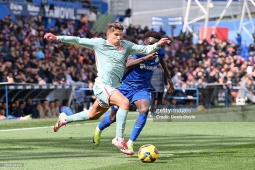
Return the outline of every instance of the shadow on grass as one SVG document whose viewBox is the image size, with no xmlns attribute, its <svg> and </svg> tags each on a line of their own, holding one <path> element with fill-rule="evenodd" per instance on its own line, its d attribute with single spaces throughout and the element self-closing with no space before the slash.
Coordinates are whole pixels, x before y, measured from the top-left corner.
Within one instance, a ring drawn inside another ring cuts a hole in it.
<svg viewBox="0 0 255 170">
<path fill-rule="evenodd" d="M 85 157 L 109 157 L 109 153 L 117 153 L 120 151 L 110 143 L 112 138 L 108 137 L 104 137 L 99 147 L 93 148 L 92 140 L 84 137 L 65 138 L 61 137 L 57 138 L 41 138 L 39 139 L 31 137 L 31 139 L 0 139 L 0 159 L 5 161 L 9 160 L 46 159 L 55 159 L 64 158 L 62 159 Z M 183 135 L 167 136 L 158 135 L 148 136 L 144 135 L 139 138 L 135 144 L 135 150 L 139 150 L 139 147 L 147 143 L 153 144 L 158 148 L 160 155 L 160 160 L 154 163 L 168 163 L 163 161 L 166 160 L 188 157 L 201 157 L 222 156 L 231 154 L 233 155 L 238 151 L 224 151 L 225 148 L 255 148 L 255 137 L 229 137 L 210 135 L 193 135 L 181 134 Z M 136 153 L 132 158 L 130 161 L 137 160 Z M 116 157 L 123 157 L 123 155 L 121 154 Z M 223 149 L 220 153 L 218 149 Z M 217 149 L 216 153 L 213 149 Z"/>
</svg>

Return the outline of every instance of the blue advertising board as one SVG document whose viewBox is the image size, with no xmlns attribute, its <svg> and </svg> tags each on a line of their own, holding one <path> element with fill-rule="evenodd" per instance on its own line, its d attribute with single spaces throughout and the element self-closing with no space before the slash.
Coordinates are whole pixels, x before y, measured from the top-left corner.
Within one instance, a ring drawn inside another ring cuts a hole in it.
<svg viewBox="0 0 255 170">
<path fill-rule="evenodd" d="M 53 18 L 70 19 L 74 20 L 76 19 L 80 19 L 82 14 L 88 15 L 87 14 L 89 13 L 89 9 L 83 8 L 75 8 L 60 6 L 54 6 L 54 9 L 50 8 L 50 5 L 45 5 L 41 6 L 37 5 L 22 3 L 23 4 L 13 3 L 9 3 L 5 5 L 7 5 L 13 15 L 35 16 L 36 16 L 40 15 L 49 18 Z"/>
</svg>

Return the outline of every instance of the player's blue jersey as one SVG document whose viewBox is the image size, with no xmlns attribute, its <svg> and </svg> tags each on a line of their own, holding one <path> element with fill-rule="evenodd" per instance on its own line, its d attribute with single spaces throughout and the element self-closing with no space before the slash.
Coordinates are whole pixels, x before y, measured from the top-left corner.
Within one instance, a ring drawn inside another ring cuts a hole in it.
<svg viewBox="0 0 255 170">
<path fill-rule="evenodd" d="M 122 80 L 122 84 L 121 89 L 132 90 L 143 89 L 154 90 L 154 88 L 151 84 L 150 81 L 153 74 L 153 71 L 157 68 L 158 64 L 162 61 L 165 55 L 165 53 L 163 49 L 158 49 L 160 50 L 157 50 L 158 55 L 159 56 L 154 59 L 150 60 L 147 60 L 132 68 L 128 69 L 124 75 Z M 137 55 L 132 55 L 127 58 L 130 59 L 132 59 L 130 58 L 137 59 L 145 56 L 147 55 L 139 54 Z"/>
</svg>

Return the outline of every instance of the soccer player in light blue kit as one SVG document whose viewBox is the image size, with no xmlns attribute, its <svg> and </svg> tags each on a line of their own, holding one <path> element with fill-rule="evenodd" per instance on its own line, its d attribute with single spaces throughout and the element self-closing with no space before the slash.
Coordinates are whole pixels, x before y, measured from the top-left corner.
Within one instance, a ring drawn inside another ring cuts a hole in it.
<svg viewBox="0 0 255 170">
<path fill-rule="evenodd" d="M 56 132 L 60 129 L 59 128 L 69 123 L 76 121 L 83 121 L 99 119 L 109 108 L 111 106 L 115 106 L 115 105 L 119 107 L 116 117 L 116 137 L 112 140 L 112 144 L 116 146 L 124 153 L 129 155 L 132 154 L 126 143 L 124 139 L 124 132 L 129 105 L 129 100 L 121 93 L 117 89 L 121 84 L 121 80 L 123 76 L 125 67 L 125 60 L 127 55 L 140 53 L 141 54 L 145 54 L 153 52 L 160 48 L 163 45 L 170 42 L 167 38 L 162 38 L 158 43 L 151 45 L 147 46 L 139 45 L 133 43 L 125 40 L 120 40 L 123 32 L 123 27 L 120 23 L 116 22 L 112 22 L 107 25 L 106 30 L 107 39 L 97 38 L 90 39 L 86 38 L 82 38 L 71 36 L 57 36 L 51 33 L 46 33 L 44 38 L 48 40 L 55 40 L 63 42 L 77 45 L 94 50 L 96 58 L 96 63 L 98 71 L 98 74 L 93 87 L 94 94 L 96 95 L 97 99 L 92 106 L 91 110 L 85 110 L 67 117 L 64 113 L 61 113 L 58 120 L 54 126 L 53 130 Z"/>
<path fill-rule="evenodd" d="M 136 140 L 143 128 L 146 123 L 147 118 L 151 99 L 150 96 L 150 91 L 154 90 L 150 82 L 153 72 L 158 66 L 160 64 L 163 69 L 167 79 L 169 85 L 168 92 L 171 93 L 174 91 L 174 86 L 172 82 L 171 78 L 165 63 L 163 59 L 165 55 L 164 49 L 160 49 L 156 52 L 148 55 L 133 55 L 129 56 L 126 64 L 127 70 L 123 78 L 122 82 L 122 86 L 117 89 L 123 94 L 123 95 L 129 99 L 130 103 L 134 103 L 138 108 L 139 114 L 136 121 L 131 135 L 127 145 L 132 152 L 133 155 L 134 149 L 133 142 Z M 116 117 L 116 113 L 118 109 L 112 106 L 112 111 L 110 115 L 105 117 L 99 124 L 94 132 L 93 141 L 97 147 L 100 143 L 100 141 L 102 130 L 108 127 L 111 123 L 115 122 Z M 145 33 L 145 44 L 147 45 L 156 43 L 162 38 L 159 32 L 153 31 L 149 31 Z"/>
</svg>

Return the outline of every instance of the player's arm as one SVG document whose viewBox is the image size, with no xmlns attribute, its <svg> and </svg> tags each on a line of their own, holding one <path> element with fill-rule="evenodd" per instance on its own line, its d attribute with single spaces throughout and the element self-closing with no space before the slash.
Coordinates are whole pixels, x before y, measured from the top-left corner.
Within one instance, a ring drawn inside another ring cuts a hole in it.
<svg viewBox="0 0 255 170">
<path fill-rule="evenodd" d="M 72 36 L 57 36 L 57 40 L 62 42 L 69 43 L 85 47 L 90 49 L 94 49 L 95 47 L 98 43 L 98 39 L 95 38 L 91 39 L 87 38 L 83 38 Z"/>
<path fill-rule="evenodd" d="M 127 43 L 129 51 L 129 54 L 148 54 L 153 52 L 157 50 L 162 46 L 168 43 L 170 43 L 170 40 L 167 38 L 162 38 L 159 42 L 155 43 L 152 45 L 138 45 L 128 41 L 124 41 Z"/>
<path fill-rule="evenodd" d="M 168 70 L 166 64 L 164 60 L 161 60 L 160 64 L 167 79 L 168 85 L 169 85 L 168 90 L 169 93 L 173 93 L 174 91 L 174 85 L 172 81 L 172 79 Z"/>
<path fill-rule="evenodd" d="M 85 47 L 90 49 L 94 49 L 94 48 L 98 43 L 98 38 L 88 39 L 90 38 L 83 38 L 72 36 L 57 36 L 51 33 L 46 33 L 44 37 L 45 39 L 50 40 L 55 40 L 63 42 L 77 45 Z"/>
<path fill-rule="evenodd" d="M 128 69 L 133 67 L 145 61 L 146 60 L 150 60 L 156 58 L 158 56 L 157 52 L 153 52 L 155 53 L 152 53 L 143 57 L 137 58 L 137 55 L 133 55 L 129 56 L 127 61 L 126 64 L 126 68 Z"/>
</svg>

